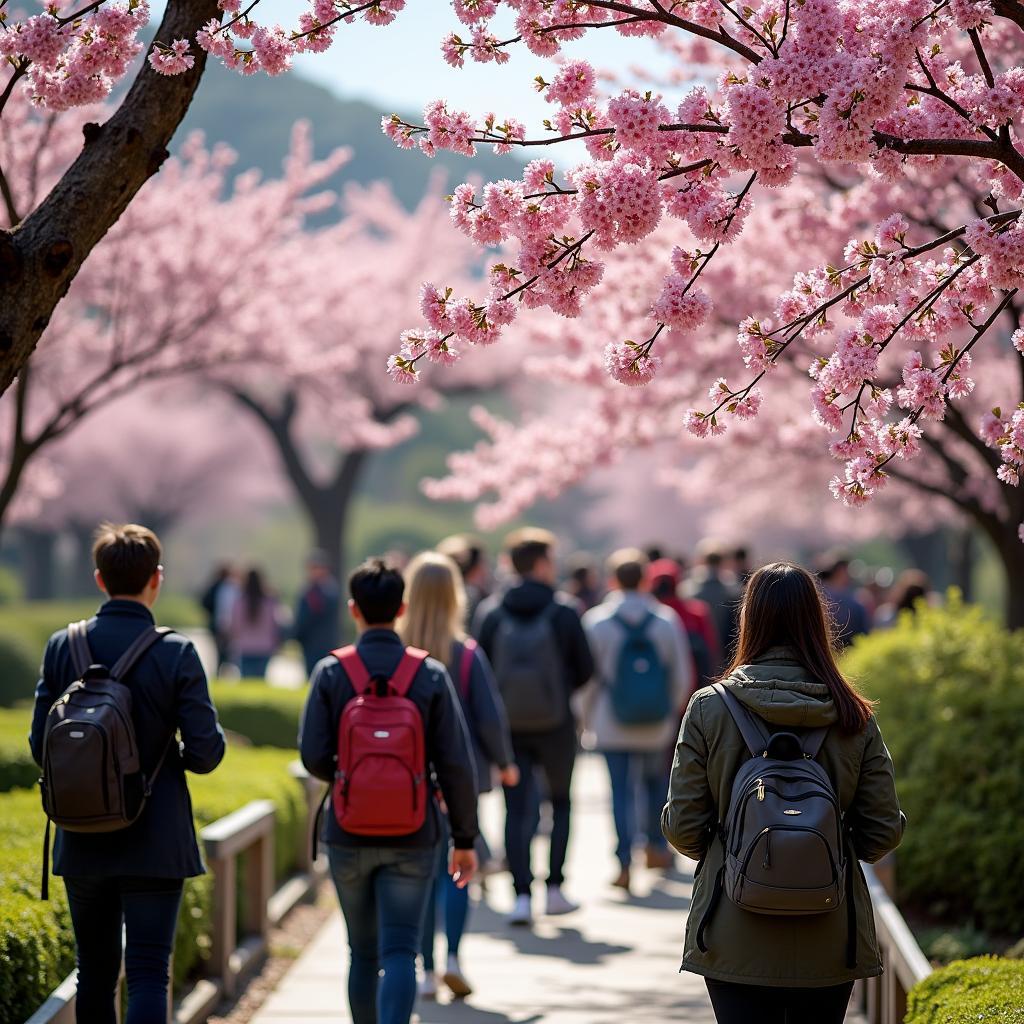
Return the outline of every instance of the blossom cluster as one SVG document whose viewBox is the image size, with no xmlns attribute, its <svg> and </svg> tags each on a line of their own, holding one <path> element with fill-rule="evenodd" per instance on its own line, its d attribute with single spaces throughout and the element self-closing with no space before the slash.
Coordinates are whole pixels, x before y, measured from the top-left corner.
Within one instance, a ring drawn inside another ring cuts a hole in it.
<svg viewBox="0 0 1024 1024">
<path fill-rule="evenodd" d="M 105 3 L 84 16 L 61 15 L 56 7 L 49 7 L 46 12 L 11 22 L 0 33 L 0 59 L 8 62 L 15 74 L 25 74 L 29 91 L 37 103 L 53 111 L 61 111 L 98 102 L 108 96 L 115 83 L 125 76 L 131 63 L 143 48 L 136 37 L 149 21 L 150 10 L 145 0 Z"/>
</svg>

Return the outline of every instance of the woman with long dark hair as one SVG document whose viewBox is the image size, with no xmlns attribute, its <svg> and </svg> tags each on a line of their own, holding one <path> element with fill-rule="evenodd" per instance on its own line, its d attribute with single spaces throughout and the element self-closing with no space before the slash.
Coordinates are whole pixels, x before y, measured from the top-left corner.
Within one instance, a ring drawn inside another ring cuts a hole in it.
<svg viewBox="0 0 1024 1024">
<path fill-rule="evenodd" d="M 719 686 L 699 690 L 690 703 L 679 735 L 662 825 L 665 836 L 680 853 L 699 861 L 688 920 L 682 969 L 704 975 L 719 1024 L 842 1024 L 855 979 L 879 975 L 882 971 L 869 894 L 858 861 L 876 861 L 899 844 L 905 824 L 895 790 L 893 767 L 869 702 L 843 676 L 836 663 L 832 629 L 825 601 L 812 574 L 794 564 L 782 562 L 762 567 L 748 581 L 742 603 L 737 651 Z M 801 876 L 801 865 L 786 862 L 805 841 L 831 870 L 819 907 L 809 905 L 812 881 Z M 750 834 L 750 815 L 768 815 L 774 805 L 788 817 Z M 734 782 L 751 777 L 750 805 L 734 802 Z M 827 838 L 814 827 L 816 813 L 835 824 Z M 772 771 L 778 772 L 778 785 L 763 780 Z"/>
<path fill-rule="evenodd" d="M 241 591 L 237 597 L 232 611 L 229 631 L 230 645 L 242 678 L 264 679 L 270 659 L 281 645 L 283 610 L 279 601 L 267 585 L 259 569 L 253 568 L 247 572 Z"/>
</svg>

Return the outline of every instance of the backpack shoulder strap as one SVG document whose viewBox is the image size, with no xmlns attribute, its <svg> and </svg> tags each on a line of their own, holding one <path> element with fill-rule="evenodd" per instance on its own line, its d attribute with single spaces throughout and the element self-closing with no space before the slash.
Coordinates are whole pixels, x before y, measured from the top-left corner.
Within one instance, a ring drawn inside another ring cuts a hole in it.
<svg viewBox="0 0 1024 1024">
<path fill-rule="evenodd" d="M 146 630 L 135 640 L 118 660 L 111 669 L 111 675 L 113 679 L 121 681 L 151 647 L 173 631 L 168 627 L 154 627 Z"/>
<path fill-rule="evenodd" d="M 337 658 L 357 694 L 365 692 L 371 685 L 370 675 L 362 659 L 359 655 L 354 645 L 348 645 L 330 652 Z"/>
<path fill-rule="evenodd" d="M 815 759 L 820 751 L 826 737 L 829 731 L 830 726 L 822 726 L 806 732 L 801 738 L 801 747 L 806 758 L 811 760 Z"/>
<path fill-rule="evenodd" d="M 765 753 L 770 738 L 763 726 L 728 690 L 721 682 L 715 682 L 713 688 L 722 700 L 738 728 L 752 757 L 758 757 Z"/>
<path fill-rule="evenodd" d="M 468 636 L 463 642 L 462 652 L 459 671 L 459 690 L 461 698 L 465 701 L 469 695 L 472 677 L 472 672 L 478 646 L 476 641 Z"/>
<path fill-rule="evenodd" d="M 83 676 L 92 662 L 92 656 L 86 636 L 86 630 L 87 624 L 86 619 L 69 624 L 67 631 L 67 636 L 74 670 L 79 677 Z"/>
<path fill-rule="evenodd" d="M 390 681 L 390 686 L 400 698 L 406 696 L 421 666 L 428 656 L 428 652 L 412 647 L 407 647 Z"/>
</svg>

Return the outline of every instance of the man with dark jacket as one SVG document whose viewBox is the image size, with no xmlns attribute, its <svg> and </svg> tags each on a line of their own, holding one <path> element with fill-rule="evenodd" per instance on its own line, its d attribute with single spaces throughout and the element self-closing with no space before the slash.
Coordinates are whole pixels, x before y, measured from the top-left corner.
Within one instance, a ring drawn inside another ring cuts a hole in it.
<svg viewBox="0 0 1024 1024">
<path fill-rule="evenodd" d="M 331 573 L 328 556 L 325 552 L 317 550 L 311 553 L 307 562 L 307 584 L 298 598 L 292 634 L 303 650 L 307 674 L 311 675 L 317 662 L 341 643 L 340 618 L 340 588 L 338 582 Z"/>
<path fill-rule="evenodd" d="M 535 771 L 542 771 L 553 814 L 546 908 L 548 914 L 562 914 L 577 909 L 561 892 L 570 828 L 570 788 L 577 746 L 576 726 L 570 705 L 571 694 L 586 684 L 594 670 L 594 661 L 578 614 L 564 595 L 556 594 L 555 538 L 548 531 L 524 528 L 506 538 L 506 552 L 519 580 L 502 595 L 487 600 L 478 611 L 476 626 L 478 641 L 492 664 L 508 712 L 516 763 L 521 774 L 518 785 L 505 788 L 507 812 L 505 835 L 506 851 L 515 888 L 516 901 L 509 922 L 525 926 L 532 920 L 531 899 L 532 876 L 530 850 L 539 822 L 540 791 Z"/>
<path fill-rule="evenodd" d="M 153 644 L 120 681 L 131 691 L 133 722 L 141 767 L 153 787 L 138 818 L 130 826 L 109 832 L 69 832 L 58 827 L 54 846 L 54 873 L 64 877 L 77 952 L 78 980 L 76 1019 L 83 1024 L 114 1024 L 116 984 L 122 961 L 122 929 L 126 925 L 127 945 L 123 952 L 129 991 L 127 1021 L 163 1021 L 167 1016 L 168 968 L 185 878 L 205 873 L 196 839 L 185 772 L 209 773 L 220 763 L 226 747 L 198 654 L 189 640 L 172 632 Z M 109 597 L 85 628 L 92 663 L 110 667 L 154 624 L 152 609 L 162 585 L 161 545 L 155 534 L 140 525 L 102 525 L 97 532 L 93 551 L 97 586 Z M 66 628 L 55 633 L 48 643 L 36 692 L 30 739 L 34 760 L 43 765 L 48 712 L 56 700 L 81 675 L 75 669 Z"/>
<path fill-rule="evenodd" d="M 416 994 L 415 967 L 426 903 L 433 880 L 438 846 L 445 834 L 438 802 L 430 798 L 423 827 L 409 834 L 390 836 L 355 834 L 342 828 L 330 806 L 324 813 L 321 837 L 327 845 L 331 871 L 347 926 L 351 955 L 348 991 L 353 1024 L 409 1024 Z M 425 748 L 424 772 L 435 776 L 448 811 L 453 844 L 449 870 L 458 885 L 466 886 L 477 868 L 474 844 L 477 834 L 475 767 L 468 734 L 451 681 L 443 665 L 429 657 L 420 665 L 406 694 L 423 717 Z M 360 636 L 355 650 L 371 679 L 392 679 L 406 651 L 393 625 L 404 609 L 404 583 L 401 573 L 380 559 L 371 559 L 351 575 L 349 609 Z M 338 658 L 329 655 L 315 667 L 301 726 L 299 744 L 303 764 L 313 776 L 332 783 L 339 768 L 338 727 L 345 707 L 357 694 Z"/>
</svg>

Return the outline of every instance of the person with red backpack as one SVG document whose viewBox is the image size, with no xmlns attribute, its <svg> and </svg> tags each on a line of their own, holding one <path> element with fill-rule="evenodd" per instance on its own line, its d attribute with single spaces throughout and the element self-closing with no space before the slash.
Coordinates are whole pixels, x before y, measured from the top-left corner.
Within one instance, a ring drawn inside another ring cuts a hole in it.
<svg viewBox="0 0 1024 1024">
<path fill-rule="evenodd" d="M 349 609 L 359 634 L 357 645 L 335 651 L 315 667 L 300 729 L 299 746 L 303 764 L 313 776 L 332 783 L 320 836 L 327 846 L 331 872 L 346 922 L 351 958 L 347 992 L 354 1024 L 409 1024 L 416 996 L 415 960 L 419 949 L 424 913 L 445 828 L 434 781 L 447 807 L 452 846 L 448 868 L 457 885 L 466 887 L 478 867 L 474 846 L 477 835 L 475 768 L 469 738 L 453 685 L 443 664 L 417 648 L 406 648 L 394 628 L 404 609 L 404 581 L 398 569 L 377 558 L 362 564 L 349 579 Z"/>
<path fill-rule="evenodd" d="M 514 760 L 506 712 L 485 653 L 464 631 L 466 593 L 456 561 L 443 554 L 429 550 L 415 557 L 406 568 L 408 607 L 397 627 L 405 643 L 429 651 L 440 661 L 444 661 L 455 684 L 473 745 L 478 793 L 491 791 L 493 768 L 504 785 L 517 785 L 519 776 Z M 423 998 L 436 998 L 438 984 L 434 956 L 438 917 L 443 913 L 447 946 L 447 964 L 440 978 L 456 998 L 464 998 L 473 992 L 459 962 L 459 948 L 469 915 L 469 891 L 454 884 L 442 861 L 427 905 L 422 950 L 424 975 L 419 989 Z M 486 861 L 487 851 L 481 835 L 476 848 L 482 864 Z"/>
</svg>

